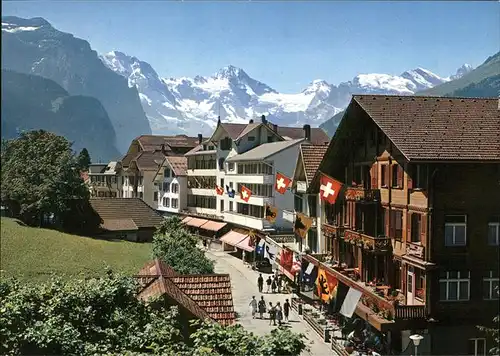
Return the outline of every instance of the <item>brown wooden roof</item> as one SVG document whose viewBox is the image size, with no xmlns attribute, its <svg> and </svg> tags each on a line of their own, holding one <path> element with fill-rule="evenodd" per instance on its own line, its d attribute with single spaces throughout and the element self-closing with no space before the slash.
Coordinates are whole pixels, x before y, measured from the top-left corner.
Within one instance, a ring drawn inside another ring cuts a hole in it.
<svg viewBox="0 0 500 356">
<path fill-rule="evenodd" d="M 500 160 L 500 114 L 498 98 L 457 98 L 410 96 L 364 95 L 354 95 L 350 107 L 354 101 L 364 110 L 408 160 L 450 160 L 467 161 L 471 160 L 492 161 Z"/>
<path fill-rule="evenodd" d="M 135 223 L 132 219 L 103 219 L 103 223 L 101 224 L 101 228 L 108 231 L 131 231 L 138 230 L 138 229 Z"/>
<path fill-rule="evenodd" d="M 144 151 L 139 153 L 137 157 L 134 160 L 140 170 L 157 170 L 163 161 L 165 157 L 164 153 L 160 151 Z"/>
<path fill-rule="evenodd" d="M 143 135 L 136 138 L 136 139 L 144 151 L 148 151 L 161 150 L 161 145 L 165 145 L 168 150 L 168 146 L 173 147 L 177 147 L 194 148 L 198 143 L 198 137 L 190 137 L 186 135 L 167 136 L 153 135 Z"/>
<path fill-rule="evenodd" d="M 235 315 L 232 297 L 230 278 L 229 274 L 191 275 L 180 275 L 169 266 L 160 260 L 156 259 L 149 262 L 141 269 L 136 277 L 142 285 L 143 289 L 137 297 L 144 300 L 151 297 L 155 297 L 166 294 L 180 305 L 197 317 L 201 319 L 212 319 L 223 325 L 229 325 L 235 323 Z"/>
<path fill-rule="evenodd" d="M 168 156 L 164 158 L 167 160 L 175 174 L 178 176 L 185 176 L 187 171 L 187 159 L 186 157 L 178 156 Z"/>
<path fill-rule="evenodd" d="M 163 219 L 156 211 L 139 198 L 91 198 L 90 203 L 92 207 L 103 220 L 103 226 L 106 226 L 108 220 L 132 220 L 135 225 L 139 228 L 154 228 L 162 223 Z"/>
<path fill-rule="evenodd" d="M 300 148 L 307 182 L 307 185 L 311 183 L 328 148 L 328 145 L 301 144 Z"/>
</svg>

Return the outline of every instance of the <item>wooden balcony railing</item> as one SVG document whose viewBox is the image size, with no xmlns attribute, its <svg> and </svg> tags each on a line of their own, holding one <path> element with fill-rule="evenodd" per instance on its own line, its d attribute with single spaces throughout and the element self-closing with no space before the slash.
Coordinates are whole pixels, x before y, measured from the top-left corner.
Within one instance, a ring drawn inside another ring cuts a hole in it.
<svg viewBox="0 0 500 356">
<path fill-rule="evenodd" d="M 407 242 L 406 245 L 406 254 L 412 256 L 422 259 L 424 258 L 425 254 L 424 246 L 418 244 Z"/>
<path fill-rule="evenodd" d="M 355 244 L 367 250 L 378 251 L 388 251 L 391 246 L 391 242 L 389 237 L 383 236 L 375 237 L 368 235 L 352 230 L 346 229 L 344 233 L 344 241 L 352 243 L 350 244 Z"/>
<path fill-rule="evenodd" d="M 380 201 L 380 189 L 367 189 L 363 187 L 348 187 L 345 192 L 345 198 L 348 200 L 356 200 L 370 202 Z"/>
<path fill-rule="evenodd" d="M 330 238 L 339 238 L 343 235 L 344 229 L 343 227 L 324 223 L 322 226 L 322 232 L 325 237 Z"/>
<path fill-rule="evenodd" d="M 427 314 L 427 309 L 426 305 L 405 305 L 396 303 L 378 295 L 360 282 L 358 282 L 350 278 L 339 270 L 321 262 L 312 255 L 306 255 L 303 258 L 317 266 L 325 269 L 342 283 L 361 292 L 362 296 L 359 303 L 369 308 L 380 317 L 390 321 L 394 320 L 415 319 L 426 318 Z"/>
</svg>

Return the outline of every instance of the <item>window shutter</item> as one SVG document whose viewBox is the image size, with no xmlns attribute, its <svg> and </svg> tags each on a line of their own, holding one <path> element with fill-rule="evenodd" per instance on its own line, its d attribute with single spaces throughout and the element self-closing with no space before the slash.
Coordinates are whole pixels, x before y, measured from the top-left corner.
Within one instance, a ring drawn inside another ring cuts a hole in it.
<svg viewBox="0 0 500 356">
<path fill-rule="evenodd" d="M 411 236 L 411 232 L 412 218 L 412 214 L 411 212 L 407 212 L 407 231 L 406 242 L 410 242 L 412 241 Z"/>
<path fill-rule="evenodd" d="M 399 164 L 397 167 L 397 184 L 398 188 L 403 188 L 403 170 L 401 166 Z"/>
<path fill-rule="evenodd" d="M 384 212 L 385 212 L 384 217 L 385 215 L 385 233 L 386 237 L 390 237 L 390 211 L 389 209 L 385 209 Z"/>
<path fill-rule="evenodd" d="M 351 211 L 352 221 L 352 229 L 355 230 L 356 226 L 356 210 L 355 203 L 353 202 L 351 202 Z"/>
<path fill-rule="evenodd" d="M 407 177 L 407 185 L 409 190 L 413 189 L 413 182 L 412 177 L 415 170 L 413 165 L 408 164 Z"/>
<path fill-rule="evenodd" d="M 377 189 L 378 187 L 377 167 L 378 169 L 377 163 L 374 163 L 371 168 L 370 170 L 371 182 L 371 189 Z"/>
<path fill-rule="evenodd" d="M 421 215 L 420 226 L 420 230 L 421 235 L 420 238 L 421 242 L 423 245 L 427 245 L 426 241 L 427 231 L 427 215 L 423 214 Z"/>
<path fill-rule="evenodd" d="M 384 166 L 386 167 L 385 174 L 385 184 L 388 188 L 389 187 L 392 185 L 391 178 L 391 167 L 393 167 L 389 164 Z"/>
</svg>

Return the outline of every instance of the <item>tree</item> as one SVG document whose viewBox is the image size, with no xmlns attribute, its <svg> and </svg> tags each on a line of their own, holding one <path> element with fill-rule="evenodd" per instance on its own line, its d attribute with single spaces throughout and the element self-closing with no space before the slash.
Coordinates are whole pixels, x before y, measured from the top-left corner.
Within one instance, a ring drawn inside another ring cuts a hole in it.
<svg viewBox="0 0 500 356">
<path fill-rule="evenodd" d="M 500 319 L 500 315 L 496 315 L 493 319 L 494 326 L 490 327 L 482 326 L 478 326 L 479 330 L 483 331 L 490 338 L 494 341 L 494 345 L 493 346 L 488 352 L 492 355 L 499 355 L 500 353 L 500 338 L 499 331 Z M 494 292 L 498 297 L 499 291 L 499 287 L 497 286 Z"/>
<path fill-rule="evenodd" d="M 164 223 L 158 228 L 157 232 L 153 238 L 153 258 L 159 258 L 172 267 L 176 271 L 181 274 L 207 274 L 214 273 L 214 263 L 205 256 L 204 252 L 197 247 L 197 238 L 182 227 L 178 217 L 166 218 Z"/>
<path fill-rule="evenodd" d="M 91 163 L 91 159 L 88 150 L 85 148 L 83 148 L 79 154 L 77 159 L 78 161 L 79 166 L 82 172 L 83 171 L 87 171 Z"/>
<path fill-rule="evenodd" d="M 63 137 L 41 130 L 21 133 L 19 138 L 6 141 L 2 144 L 1 165 L 1 202 L 17 217 L 29 225 L 40 226 L 44 216 L 54 216 L 61 226 L 67 228 L 73 226 L 75 222 L 85 221 L 86 228 L 93 229 L 100 223 L 100 219 L 90 207 L 89 203 L 89 192 L 81 177 L 78 162 L 71 148 L 71 143 Z"/>
<path fill-rule="evenodd" d="M 306 348 L 304 335 L 294 333 L 288 330 L 276 330 L 263 337 L 259 337 L 245 330 L 239 325 L 224 327 L 217 323 L 195 322 L 196 331 L 190 335 L 184 335 L 181 331 L 183 322 L 176 308 L 167 308 L 165 303 L 144 303 L 136 298 L 138 287 L 133 279 L 115 275 L 110 272 L 105 278 L 81 279 L 66 281 L 55 278 L 48 283 L 34 284 L 21 284 L 14 280 L 0 280 L 0 296 L 2 303 L 0 310 L 0 333 L 2 337 L 0 345 L 0 354 L 5 355 L 27 354 L 40 355 L 78 354 L 83 355 L 108 354 L 117 354 L 135 356 L 148 354 L 189 356 L 250 355 L 298 355 Z"/>
</svg>

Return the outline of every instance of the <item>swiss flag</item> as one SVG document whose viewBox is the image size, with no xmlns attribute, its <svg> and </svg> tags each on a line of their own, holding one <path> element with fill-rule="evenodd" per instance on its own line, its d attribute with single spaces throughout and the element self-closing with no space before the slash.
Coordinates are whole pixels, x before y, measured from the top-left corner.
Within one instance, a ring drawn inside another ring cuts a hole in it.
<svg viewBox="0 0 500 356">
<path fill-rule="evenodd" d="M 216 186 L 216 191 L 217 195 L 223 195 L 224 191 L 224 189 L 222 187 Z"/>
<path fill-rule="evenodd" d="M 285 194 L 286 191 L 290 185 L 292 181 L 291 179 L 282 174 L 278 172 L 276 174 L 275 190 L 281 194 Z"/>
<path fill-rule="evenodd" d="M 251 190 L 244 186 L 241 186 L 240 197 L 240 198 L 246 202 L 248 202 L 252 194 Z"/>
<path fill-rule="evenodd" d="M 331 204 L 334 204 L 341 188 L 342 187 L 342 183 L 322 173 L 321 172 L 320 181 L 320 198 L 325 201 Z"/>
</svg>

